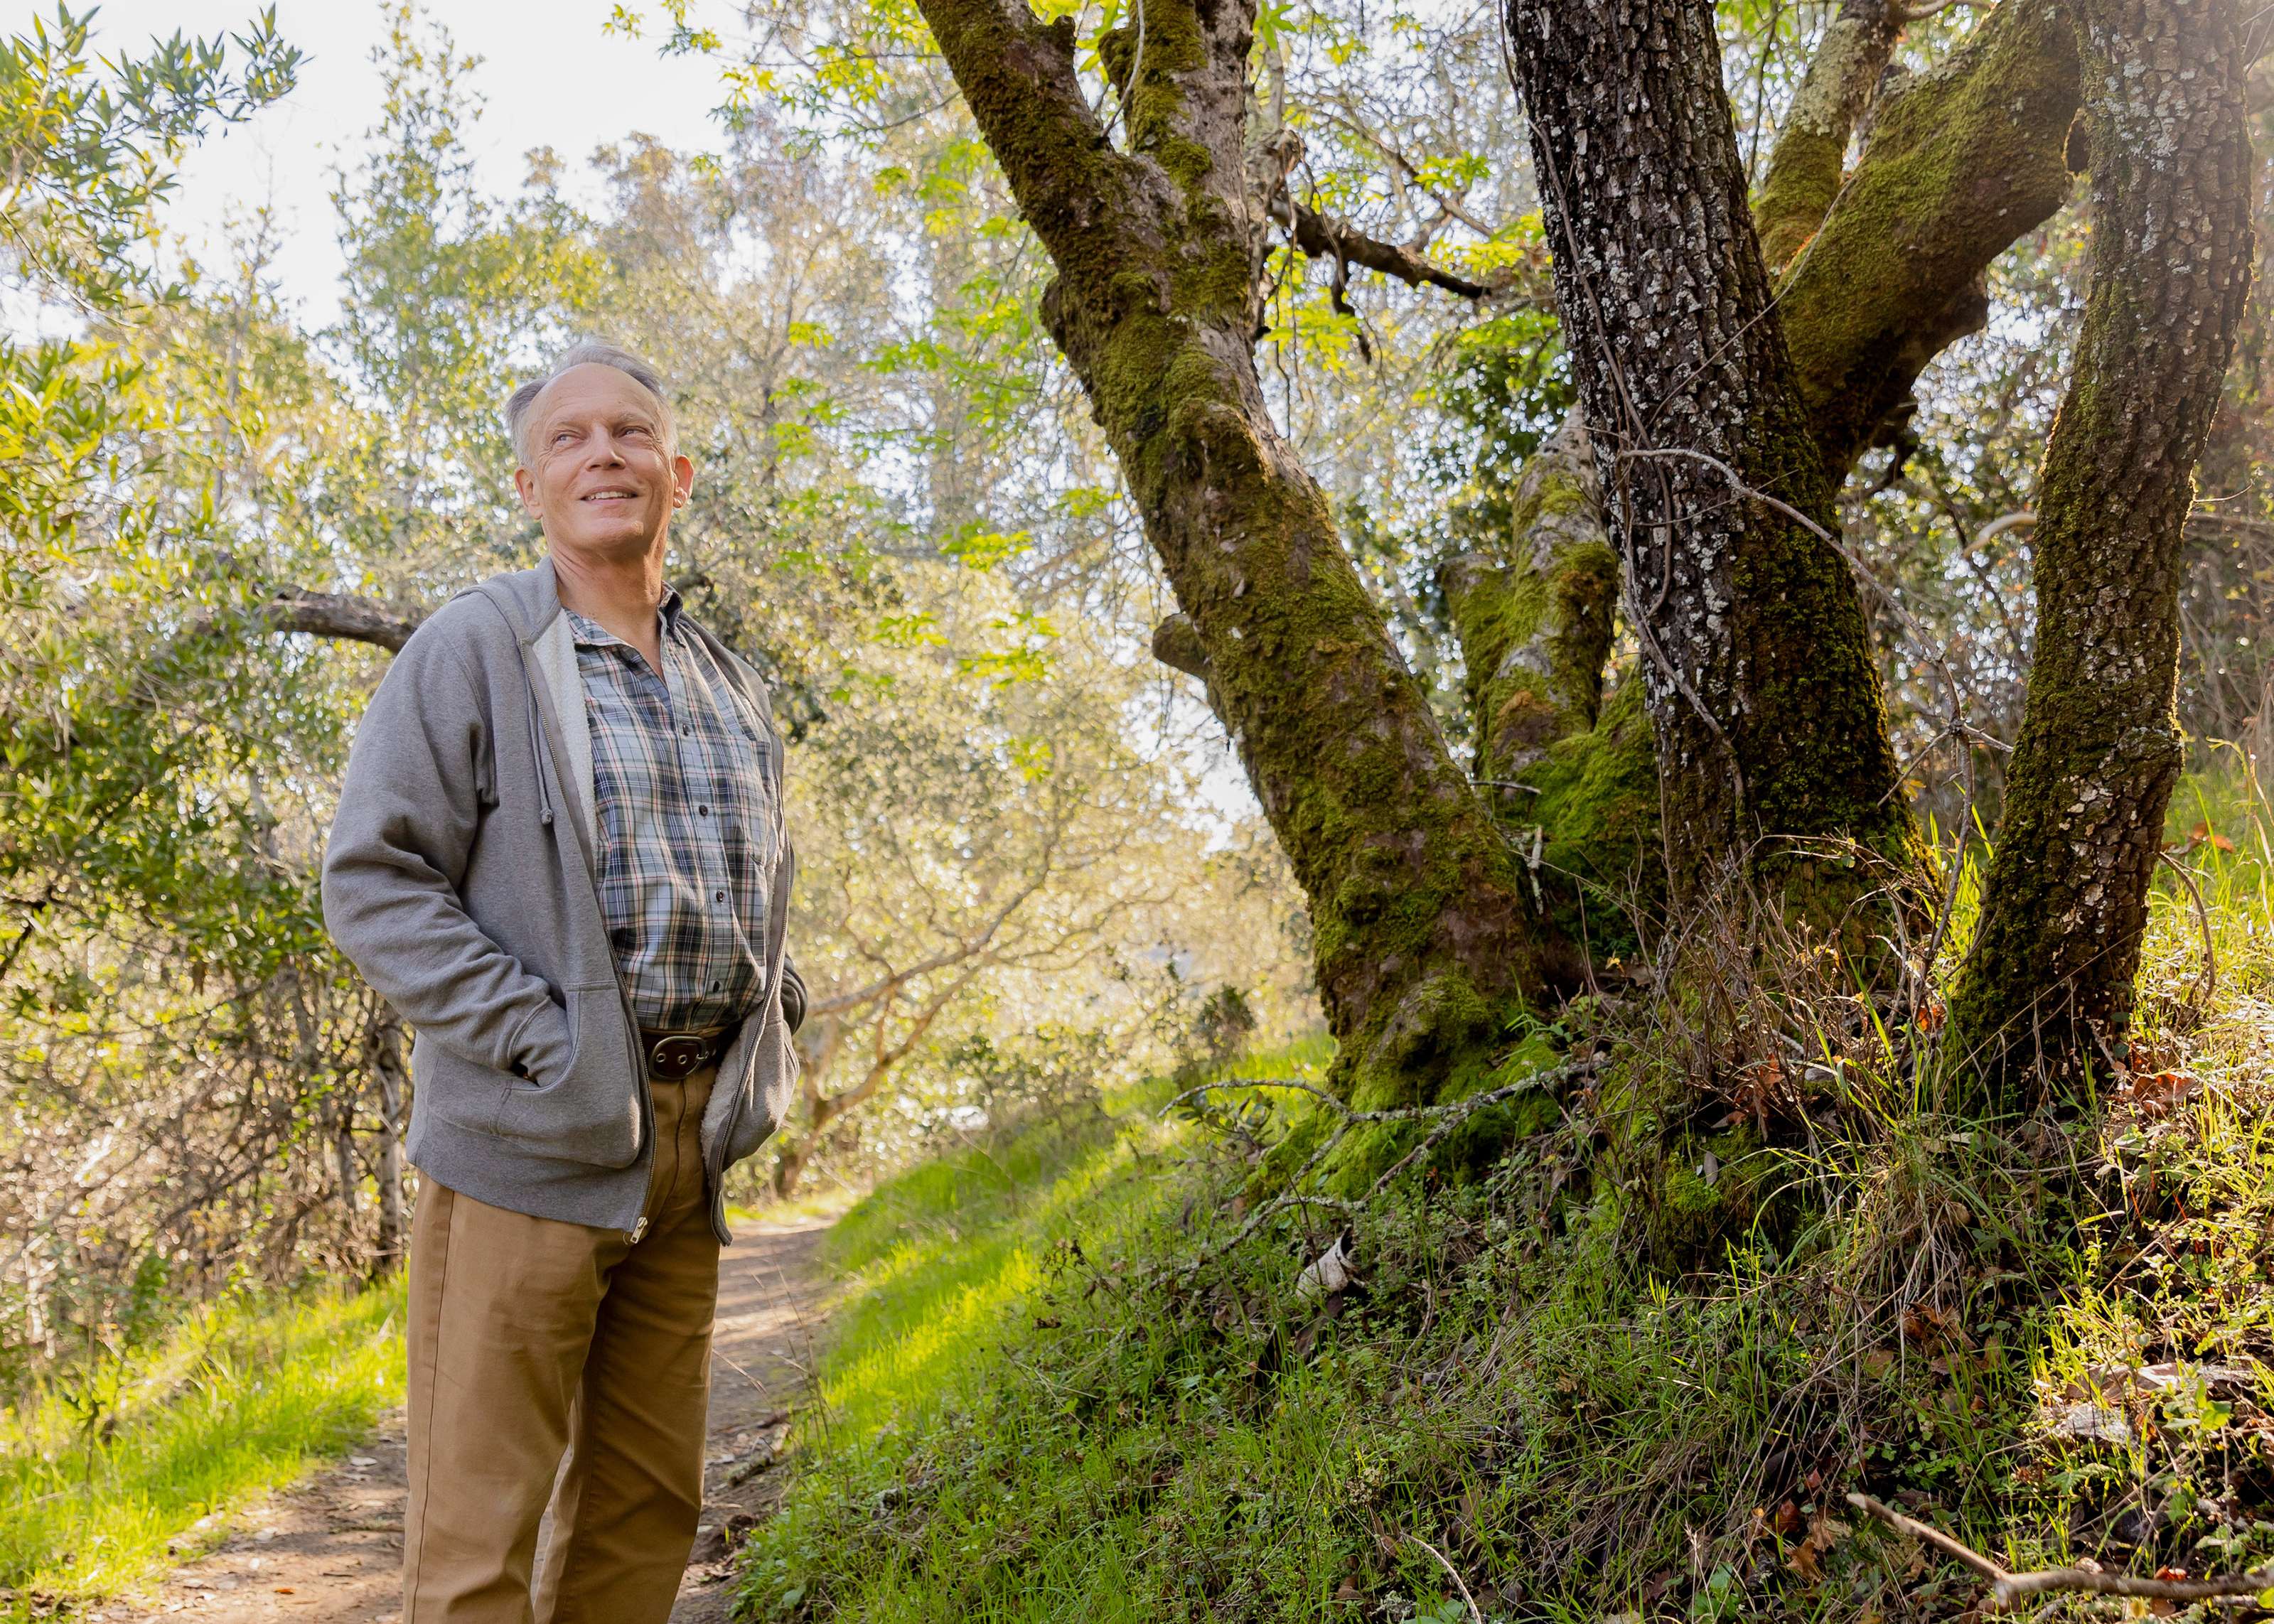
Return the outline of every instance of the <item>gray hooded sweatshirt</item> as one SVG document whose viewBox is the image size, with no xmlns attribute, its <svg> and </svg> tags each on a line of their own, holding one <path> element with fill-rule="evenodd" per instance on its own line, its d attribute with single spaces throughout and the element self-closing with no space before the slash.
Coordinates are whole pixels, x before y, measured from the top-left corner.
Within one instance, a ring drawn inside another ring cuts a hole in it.
<svg viewBox="0 0 2274 1624">
<path fill-rule="evenodd" d="M 452 1190 L 511 1211 L 633 1234 L 640 1229 L 652 1153 L 652 1112 L 636 1019 L 605 928 L 596 883 L 599 844 L 591 745 L 574 640 L 549 559 L 533 570 L 499 575 L 455 599 L 422 625 L 396 657 L 358 728 L 323 867 L 325 922 L 343 953 L 416 1030 L 409 1157 L 425 1174 Z M 764 1003 L 729 1041 L 700 1131 L 716 1233 L 727 1244 L 722 1174 L 771 1137 L 789 1101 L 798 1062 L 785 1015 L 784 934 L 795 855 L 785 837 L 769 891 Z M 695 627 L 764 732 L 776 816 L 781 805 L 782 741 L 757 675 L 702 628 Z M 795 1019 L 802 987 L 789 988 Z"/>
</svg>

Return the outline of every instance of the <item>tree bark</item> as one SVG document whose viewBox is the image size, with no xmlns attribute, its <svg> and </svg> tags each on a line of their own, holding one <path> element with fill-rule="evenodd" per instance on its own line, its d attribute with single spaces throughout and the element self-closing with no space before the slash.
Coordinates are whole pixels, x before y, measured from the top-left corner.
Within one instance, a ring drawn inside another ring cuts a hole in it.
<svg viewBox="0 0 2274 1624">
<path fill-rule="evenodd" d="M 2007 811 L 1984 892 L 1981 922 L 1953 1010 L 1948 1050 L 2008 1103 L 2080 1071 L 2121 1061 L 2151 879 L 2182 752 L 2175 710 L 2181 542 L 2195 468 L 2215 412 L 2251 278 L 2250 161 L 2232 0 L 2080 0 L 2075 11 L 2092 177 L 2091 286 L 2070 386 L 2046 452 L 2033 544 L 2039 625 L 2024 720 L 2008 776 Z"/>
<path fill-rule="evenodd" d="M 1979 327 L 1987 312 L 1984 272 L 1995 256 L 2058 209 L 2070 189 L 2066 148 L 2077 102 L 2074 34 L 2049 0 L 2006 0 L 1950 59 L 1914 79 L 1888 76 L 1891 14 L 1873 0 L 1849 0 L 1829 27 L 1770 159 L 1767 181 L 1753 213 L 1767 263 L 1785 277 L 1776 297 L 1801 390 L 1827 472 L 1838 477 L 1905 412 L 1918 374 L 1952 341 Z M 1855 170 L 1842 169 L 1849 139 L 1866 120 L 1871 132 Z M 1550 658 L 1544 645 L 1516 657 L 1538 667 Z"/>
<path fill-rule="evenodd" d="M 405 1199 L 403 1142 L 407 1074 L 401 1049 L 402 1026 L 391 1011 L 380 1004 L 380 1022 L 373 1037 L 373 1069 L 378 1079 L 381 1109 L 379 1192 L 380 1239 L 377 1272 L 390 1272 L 408 1258 L 409 1219 Z"/>
<path fill-rule="evenodd" d="M 1943 347 L 1982 325 L 1988 312 L 1984 271 L 1996 256 L 2066 202 L 2074 180 L 2066 154 L 2078 96 L 2074 37 L 2053 0 L 2003 0 L 1961 49 L 1931 70 L 1883 91 L 1871 110 L 1869 140 L 1860 162 L 1833 193 L 1837 201 L 1788 273 L 1777 300 L 1801 396 L 1826 470 L 1839 478 L 1906 403 L 1919 375 Z M 1763 197 L 1763 229 L 1773 237 L 1792 221 L 1793 192 L 1774 215 L 1775 192 Z M 1820 154 L 1810 164 L 1817 195 L 1824 184 Z"/>
<path fill-rule="evenodd" d="M 1783 338 L 1750 213 L 1709 0 L 1649 6 L 1630 0 L 1575 9 L 1547 0 L 1510 0 L 1511 59 L 1525 100 L 1561 314 L 1638 631 L 1658 754 L 1673 895 L 1691 898 L 1736 857 L 1785 886 L 1788 902 L 1830 926 L 1886 875 L 1824 859 L 1844 839 L 1860 841 L 1906 876 L 1921 871 L 1923 853 L 1899 788 L 1867 620 L 1849 568 L 1832 544 L 1839 470 L 1825 464 Z"/>
<path fill-rule="evenodd" d="M 381 602 L 349 596 L 294 589 L 282 592 L 258 610 L 259 617 L 275 629 L 372 643 L 398 653 L 424 619 L 401 616 Z"/>
<path fill-rule="evenodd" d="M 1886 71 L 1901 25 L 1901 12 L 1887 0 L 1843 0 L 1821 39 L 1779 129 L 1754 214 L 1763 254 L 1770 271 L 1781 274 L 1821 227 L 1841 187 L 1850 136 Z"/>
<path fill-rule="evenodd" d="M 1243 142 L 1253 0 L 1148 0 L 1141 45 L 1133 26 L 1107 36 L 1103 56 L 1123 97 L 1131 151 L 1114 150 L 1077 84 L 1073 19 L 1042 24 L 1022 0 L 921 0 L 921 10 L 1058 276 L 1043 297 L 1044 321 L 1088 394 L 1190 627 L 1192 650 L 1206 664 L 1216 703 L 1313 909 L 1319 991 L 1338 1045 L 1337 1083 L 1368 1100 L 1427 1094 L 1484 1056 L 1511 1000 L 1546 990 L 1520 861 L 1469 784 L 1339 541 L 1329 503 L 1272 425 L 1253 365 L 1267 226 L 1284 168 L 1252 178 Z"/>
<path fill-rule="evenodd" d="M 1620 570 L 1603 523 L 1594 461 L 1582 417 L 1576 408 L 1555 434 L 1526 460 L 1505 526 L 1474 538 L 1477 546 L 1446 561 L 1437 575 L 1466 666 L 1465 696 L 1474 724 L 1474 774 L 1496 808 L 1522 818 L 1529 808 L 1516 780 L 1544 758 L 1553 742 L 1593 728 L 1601 705 L 1604 667 L 1612 645 Z"/>
<path fill-rule="evenodd" d="M 1959 51 L 1916 79 L 1886 71 L 1894 34 L 1890 12 L 1867 0 L 1850 0 L 1829 26 L 1778 140 L 1753 218 L 1782 282 L 1776 296 L 1802 393 L 1827 474 L 1839 478 L 1871 444 L 1893 443 L 1907 420 L 1916 377 L 1946 344 L 1980 327 L 1987 310 L 1984 274 L 1992 259 L 2060 207 L 2071 184 L 2066 150 L 2077 102 L 2074 34 L 2049 0 L 2005 0 Z M 1558 923 L 1574 912 L 1557 893 L 1559 874 L 1582 874 L 1652 909 L 1662 898 L 1658 786 L 1652 777 L 1652 741 L 1636 725 L 1638 693 L 1620 692 L 1593 729 L 1573 710 L 1539 718 L 1552 743 L 1511 774 L 1524 789 L 1502 792 L 1493 803 L 1524 838 L 1529 827 L 1543 828 L 1548 912 Z M 1574 650 L 1559 620 L 1545 618 L 1521 646 L 1498 637 L 1503 620 L 1452 600 L 1471 581 L 1510 601 L 1540 600 L 1551 589 L 1545 574 L 1560 552 L 1522 535 L 1449 560 L 1441 572 L 1470 672 L 1473 734 L 1489 741 L 1508 696 L 1492 679 L 1502 670 L 1553 670 Z M 1555 504 L 1519 519 L 1608 536 L 1598 495 L 1594 506 Z M 1480 778 L 1509 778 L 1507 757 L 1488 750 Z M 1550 488 L 1568 485 L 1547 451 L 1540 478 Z M 1867 133 L 1856 169 L 1843 169 L 1849 140 Z"/>
</svg>

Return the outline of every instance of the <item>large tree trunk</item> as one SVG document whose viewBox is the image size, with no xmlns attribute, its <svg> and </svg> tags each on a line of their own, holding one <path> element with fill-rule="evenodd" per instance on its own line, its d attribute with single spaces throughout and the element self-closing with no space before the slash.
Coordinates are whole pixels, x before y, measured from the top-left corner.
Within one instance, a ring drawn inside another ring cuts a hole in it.
<svg viewBox="0 0 2274 1624">
<path fill-rule="evenodd" d="M 1886 873 L 1820 858 L 1849 838 L 1877 852 L 1900 877 L 1920 871 L 1922 853 L 1897 781 L 1866 617 L 1855 581 L 1833 544 L 1839 469 L 1826 466 L 1788 354 L 1749 211 L 1709 0 L 1570 7 L 1547 0 L 1510 0 L 1511 55 L 1531 119 L 1534 163 L 1555 266 L 1557 300 L 1644 653 L 1675 896 L 1696 896 L 1729 861 L 1746 857 L 1805 912 L 1831 925 Z"/>
<path fill-rule="evenodd" d="M 1953 1013 L 1949 1052 L 2011 1101 L 2034 1079 L 2064 1080 L 2081 1067 L 2120 1061 L 2165 809 L 2183 756 L 2176 718 L 2179 569 L 2194 469 L 2215 411 L 2251 276 L 2250 163 L 2232 0 L 2079 0 L 2078 29 L 2092 176 L 2092 282 L 2069 391 L 2054 427 L 2042 477 L 2033 549 L 2039 628 L 2023 725 L 2007 779 L 2007 809 L 1984 895 L 1982 919 Z"/>
<path fill-rule="evenodd" d="M 1840 477 L 1871 444 L 1894 441 L 1910 410 L 1910 391 L 1925 365 L 1986 316 L 1984 273 L 1992 258 L 2059 208 L 2070 189 L 2065 151 L 2076 103 L 2074 35 L 2050 0 L 2007 0 L 1952 57 L 1915 79 L 1886 71 L 1894 37 L 1892 15 L 1874 0 L 1848 0 L 1828 26 L 1773 152 L 1754 218 L 1771 265 L 1785 277 L 1777 295 L 1800 389 L 1827 474 Z M 1566 447 L 1543 447 L 1523 483 L 1564 499 L 1518 508 L 1514 535 L 1447 561 L 1441 573 L 1466 660 L 1480 777 L 1519 781 L 1493 803 L 1514 825 L 1543 827 L 1549 912 L 1562 922 L 1576 912 L 1557 876 L 1583 875 L 1653 906 L 1660 793 L 1649 772 L 1651 744 L 1634 726 L 1636 693 L 1616 695 L 1598 729 L 1578 704 L 1558 696 L 1600 691 L 1570 663 L 1585 646 L 1570 617 L 1509 615 L 1501 606 L 1562 603 L 1556 583 L 1584 536 L 1608 537 L 1599 495 L 1570 481 Z M 1855 169 L 1843 168 L 1849 140 L 1868 119 L 1870 132 Z M 1506 750 L 1526 733 L 1547 741 L 1522 756 Z M 1522 673 L 1562 673 L 1554 684 L 1528 683 Z M 1528 686 L 1557 703 L 1548 708 L 1514 691 Z"/>
<path fill-rule="evenodd" d="M 1510 1000 L 1545 989 L 1521 862 L 1468 782 L 1339 542 L 1329 503 L 1272 425 L 1253 364 L 1267 224 L 1296 148 L 1262 143 L 1251 174 L 1244 145 L 1250 0 L 1148 0 L 1141 42 L 1133 26 L 1108 37 L 1104 56 L 1123 94 L 1131 152 L 1113 149 L 1075 79 L 1073 20 L 1040 23 L 1023 0 L 922 0 L 922 11 L 1058 276 L 1043 299 L 1045 321 L 1088 394 L 1190 627 L 1187 658 L 1205 668 L 1214 700 L 1313 909 L 1319 991 L 1339 1045 L 1337 1080 L 1371 1100 L 1434 1089 L 1490 1047 Z"/>
</svg>

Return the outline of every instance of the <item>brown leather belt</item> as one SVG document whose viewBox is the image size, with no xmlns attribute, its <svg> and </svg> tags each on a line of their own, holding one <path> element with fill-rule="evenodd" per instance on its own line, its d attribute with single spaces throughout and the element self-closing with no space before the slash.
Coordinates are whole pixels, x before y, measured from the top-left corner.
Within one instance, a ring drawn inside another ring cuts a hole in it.
<svg viewBox="0 0 2274 1624">
<path fill-rule="evenodd" d="M 704 1033 L 666 1033 L 641 1029 L 640 1037 L 651 1078 L 666 1081 L 681 1081 L 719 1057 L 723 1050 L 729 1027 Z"/>
</svg>

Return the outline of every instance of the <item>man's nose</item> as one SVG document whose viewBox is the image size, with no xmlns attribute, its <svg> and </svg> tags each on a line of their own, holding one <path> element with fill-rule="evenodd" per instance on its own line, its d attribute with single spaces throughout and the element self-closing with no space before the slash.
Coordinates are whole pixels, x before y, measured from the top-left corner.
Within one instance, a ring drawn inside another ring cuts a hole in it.
<svg viewBox="0 0 2274 1624">
<path fill-rule="evenodd" d="M 625 461 L 614 436 L 605 432 L 591 437 L 589 466 L 621 466 Z"/>
</svg>

